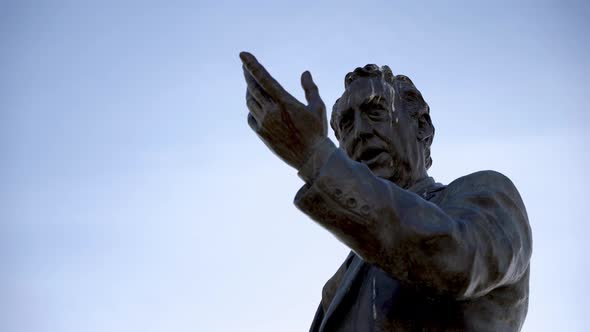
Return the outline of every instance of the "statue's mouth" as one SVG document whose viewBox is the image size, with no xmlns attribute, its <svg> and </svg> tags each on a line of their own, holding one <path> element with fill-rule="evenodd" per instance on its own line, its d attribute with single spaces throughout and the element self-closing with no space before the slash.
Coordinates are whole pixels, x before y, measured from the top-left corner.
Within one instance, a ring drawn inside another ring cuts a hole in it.
<svg viewBox="0 0 590 332">
<path fill-rule="evenodd" d="M 373 164 L 373 163 L 377 161 L 382 154 L 386 152 L 384 149 L 373 147 L 368 147 L 361 152 L 356 159 L 358 161 L 367 165 Z"/>
</svg>

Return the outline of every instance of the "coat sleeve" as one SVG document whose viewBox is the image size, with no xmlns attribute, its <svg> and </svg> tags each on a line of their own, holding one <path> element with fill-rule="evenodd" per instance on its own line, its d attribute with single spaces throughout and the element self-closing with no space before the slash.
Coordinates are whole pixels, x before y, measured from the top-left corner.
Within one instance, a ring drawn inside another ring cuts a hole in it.
<svg viewBox="0 0 590 332">
<path fill-rule="evenodd" d="M 374 176 L 367 167 L 348 158 L 342 150 L 338 149 L 331 153 L 315 178 L 300 189 L 295 198 L 295 205 L 315 221 L 329 231 L 366 261 L 379 267 L 404 284 L 441 295 L 446 295 L 458 299 L 468 299 L 484 295 L 495 288 L 517 282 L 528 268 L 532 244 L 531 233 L 524 205 L 516 189 L 510 180 L 499 173 L 491 171 L 478 172 L 458 179 L 447 187 L 435 204 L 386 180 Z"/>
</svg>

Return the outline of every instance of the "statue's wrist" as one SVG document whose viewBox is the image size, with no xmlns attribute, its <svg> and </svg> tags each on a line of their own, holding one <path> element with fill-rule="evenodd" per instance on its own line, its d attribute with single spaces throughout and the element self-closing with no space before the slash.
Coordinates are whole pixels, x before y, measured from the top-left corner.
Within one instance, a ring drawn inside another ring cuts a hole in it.
<svg viewBox="0 0 590 332">
<path fill-rule="evenodd" d="M 298 170 L 298 174 L 305 182 L 309 183 L 313 181 L 317 176 L 321 168 L 327 161 L 330 156 L 336 149 L 336 147 L 332 141 L 328 137 L 324 137 L 320 142 L 313 147 L 309 154 L 308 158 L 302 165 Z"/>
</svg>

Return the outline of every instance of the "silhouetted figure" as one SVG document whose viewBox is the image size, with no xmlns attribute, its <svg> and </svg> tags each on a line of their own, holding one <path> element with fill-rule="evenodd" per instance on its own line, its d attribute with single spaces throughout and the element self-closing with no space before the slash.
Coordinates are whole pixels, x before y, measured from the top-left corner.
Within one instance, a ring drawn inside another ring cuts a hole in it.
<svg viewBox="0 0 590 332">
<path fill-rule="evenodd" d="M 426 172 L 431 165 L 430 148 L 434 134 L 427 104 L 408 76 L 394 75 L 388 66 L 367 65 L 346 75 L 344 94 L 334 104 L 331 120 L 340 148 L 336 147 L 327 136 L 327 112 L 309 72 L 304 72 L 301 81 L 308 105 L 304 105 L 287 93 L 249 53 L 242 52 L 241 56 L 247 87 L 248 123 L 269 148 L 289 165 L 297 169 L 305 184 L 295 196 L 295 205 L 353 250 L 339 269 L 323 288 L 322 298 L 310 331 L 519 331 L 527 314 L 529 273 L 532 239 L 525 207 L 513 183 L 506 177 L 494 171 L 483 171 L 464 176 L 445 186 L 434 181 Z"/>
</svg>

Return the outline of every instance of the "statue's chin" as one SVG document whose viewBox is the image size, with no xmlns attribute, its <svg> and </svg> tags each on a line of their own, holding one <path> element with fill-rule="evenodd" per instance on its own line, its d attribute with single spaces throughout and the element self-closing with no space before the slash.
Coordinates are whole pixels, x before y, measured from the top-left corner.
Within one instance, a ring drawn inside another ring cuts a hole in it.
<svg viewBox="0 0 590 332">
<path fill-rule="evenodd" d="M 365 164 L 371 171 L 377 177 L 385 179 L 394 183 L 400 186 L 404 185 L 404 180 L 407 180 L 407 174 L 404 174 L 401 168 L 394 166 L 402 164 L 398 160 L 394 160 L 391 155 L 384 153 L 381 154 L 373 160 Z"/>
<path fill-rule="evenodd" d="M 380 166 L 378 167 L 371 168 L 372 173 L 376 176 L 392 182 L 401 187 L 405 187 L 407 184 L 405 180 L 408 180 L 402 176 L 401 175 L 401 174 L 396 173 L 395 169 L 392 168 L 388 166 Z"/>
<path fill-rule="evenodd" d="M 387 167 L 383 165 L 379 165 L 371 168 L 372 173 L 376 176 L 382 178 L 389 180 L 393 179 L 395 174 L 394 170 L 389 167 Z"/>
</svg>

